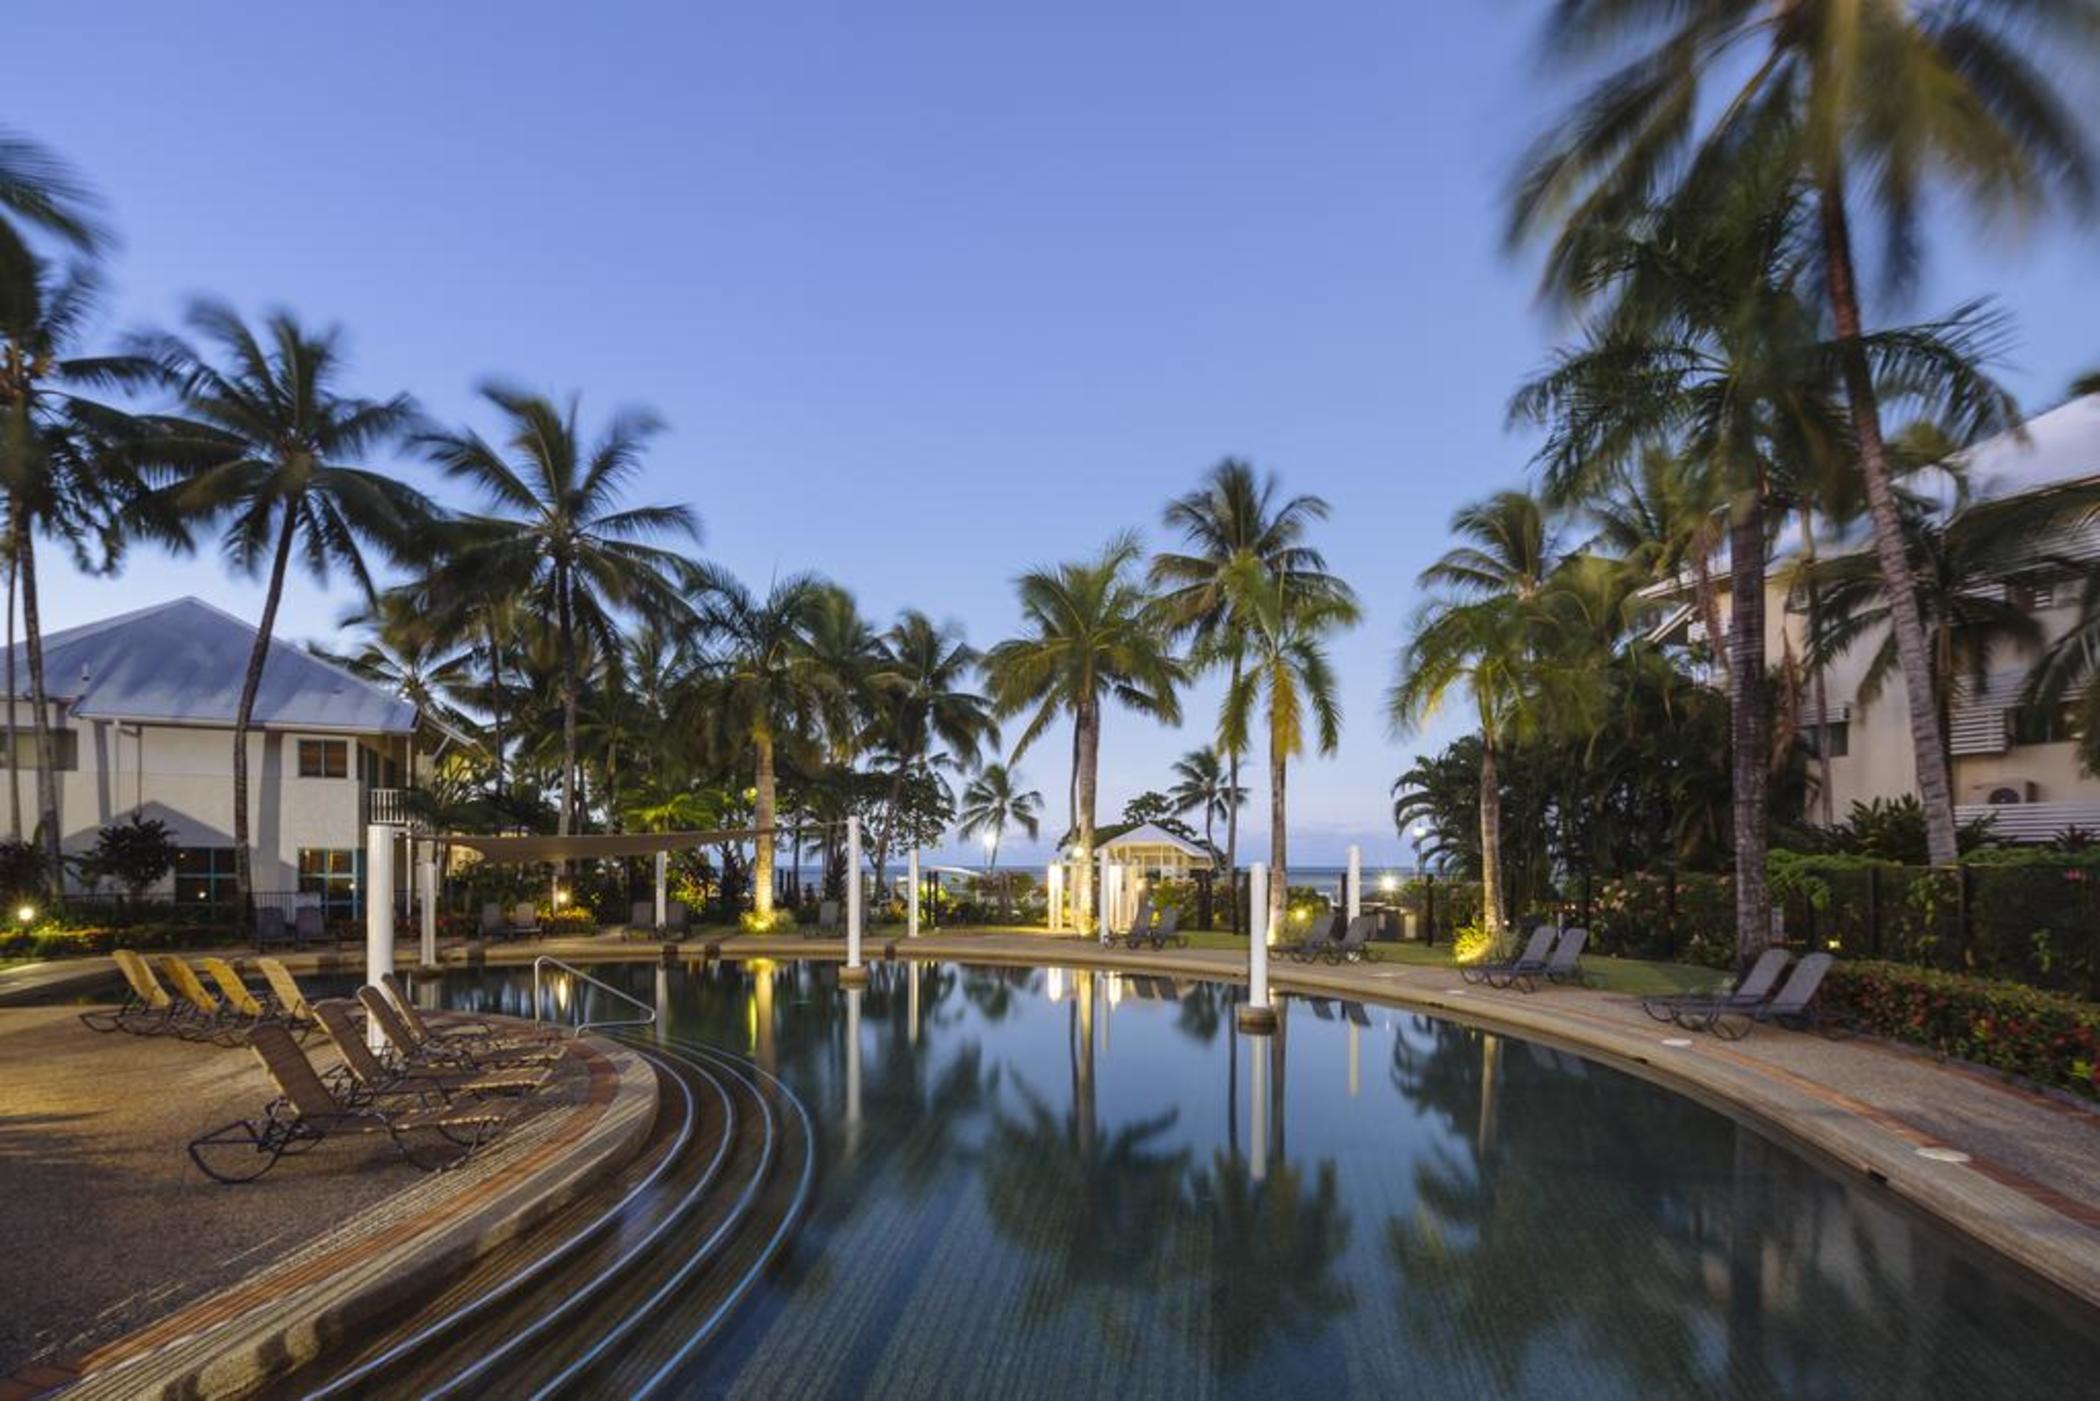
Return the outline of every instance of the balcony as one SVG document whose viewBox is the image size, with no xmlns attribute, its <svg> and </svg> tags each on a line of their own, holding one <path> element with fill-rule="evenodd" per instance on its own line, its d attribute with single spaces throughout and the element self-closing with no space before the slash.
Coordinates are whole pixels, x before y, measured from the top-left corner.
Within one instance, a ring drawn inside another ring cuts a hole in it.
<svg viewBox="0 0 2100 1401">
<path fill-rule="evenodd" d="M 420 790 L 408 788 L 375 788 L 366 789 L 365 820 L 368 824 L 392 825 L 412 832 L 420 832 L 426 829 L 427 798 Z"/>
</svg>

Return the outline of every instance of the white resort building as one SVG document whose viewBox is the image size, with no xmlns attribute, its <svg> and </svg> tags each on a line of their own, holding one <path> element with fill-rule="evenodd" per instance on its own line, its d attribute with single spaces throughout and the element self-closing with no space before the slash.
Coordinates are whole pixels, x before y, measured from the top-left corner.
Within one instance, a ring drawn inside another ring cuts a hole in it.
<svg viewBox="0 0 2100 1401">
<path fill-rule="evenodd" d="M 49 719 L 56 739 L 58 816 L 63 848 L 69 856 L 92 848 L 101 827 L 137 814 L 167 823 L 181 847 L 177 868 L 158 894 L 185 903 L 228 904 L 234 892 L 232 727 L 256 631 L 251 624 L 191 597 L 46 635 L 43 644 Z M 252 879 L 259 900 L 319 905 L 346 916 L 355 905 L 365 821 L 397 805 L 416 768 L 412 755 L 433 756 L 456 739 L 398 696 L 282 640 L 271 641 L 248 739 Z M 14 650 L 13 771 L 27 837 L 37 818 L 33 714 L 23 646 Z"/>
<path fill-rule="evenodd" d="M 2018 701 L 2037 652 L 1995 655 L 1982 685 L 1958 679 L 1948 738 L 1958 819 L 1989 818 L 1999 840 L 2045 842 L 2071 827 L 2100 834 L 2100 779 L 2082 770 L 2065 714 L 2031 715 Z M 1882 638 L 1874 631 L 1845 653 L 1826 671 L 1832 812 L 1842 822 L 1853 802 L 1916 793 L 1916 773 L 1901 675 L 1892 675 L 1870 702 L 1861 700 L 1862 682 Z M 2008 436 L 1987 441 L 1965 455 L 1970 501 L 2007 497 L 2100 475 L 2100 394 L 2073 400 L 2026 423 L 2024 442 Z M 2029 557 L 2010 566 L 1986 587 L 2033 614 L 2046 643 L 2064 635 L 2078 615 L 2081 570 L 2100 560 L 2100 524 L 2090 524 L 2035 541 Z M 1787 533 L 1768 580 L 1766 606 L 1768 660 L 1776 667 L 1787 649 L 1802 658 L 1807 620 L 1801 603 L 1788 597 L 1785 568 L 1799 556 L 1799 530 Z M 1656 592 L 1668 606 L 1650 635 L 1659 641 L 1704 641 L 1707 635 L 1687 581 Z M 1721 627 L 1729 616 L 1728 578 L 1725 558 L 1714 563 Z M 1805 698 L 1798 729 L 1812 747 L 1819 720 L 1812 698 Z M 1856 535 L 1840 542 L 1818 541 L 1821 557 L 1872 547 Z M 1809 816 L 1819 820 L 1822 804 L 1812 799 Z"/>
</svg>

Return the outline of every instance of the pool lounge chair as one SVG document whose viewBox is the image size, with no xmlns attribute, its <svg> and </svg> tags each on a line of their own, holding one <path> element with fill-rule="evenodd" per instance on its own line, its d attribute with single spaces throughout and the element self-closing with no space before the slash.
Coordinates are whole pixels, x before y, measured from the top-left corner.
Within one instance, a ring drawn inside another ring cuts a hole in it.
<svg viewBox="0 0 2100 1401">
<path fill-rule="evenodd" d="M 1376 956 L 1369 947 L 1370 941 L 1377 928 L 1377 915 L 1361 914 L 1349 922 L 1341 938 L 1327 956 L 1328 961 L 1335 963 L 1367 961 L 1374 961 Z"/>
<path fill-rule="evenodd" d="M 1580 966 L 1580 957 L 1586 945 L 1587 930 L 1580 927 L 1570 927 L 1562 930 L 1542 973 L 1548 983 L 1585 985 L 1588 981 Z"/>
<path fill-rule="evenodd" d="M 1731 988 L 1717 994 L 1678 995 L 1643 998 L 1641 1004 L 1642 1010 L 1653 1019 L 1662 1022 L 1679 1022 L 1688 1015 L 1698 1021 L 1708 1020 L 1715 1011 L 1736 1008 L 1753 1008 L 1762 1004 L 1791 960 L 1791 955 L 1786 949 L 1774 947 L 1765 949 L 1745 976 Z"/>
<path fill-rule="evenodd" d="M 324 912 L 318 906 L 302 906 L 294 912 L 294 945 L 302 946 L 308 942 L 320 943 L 328 940 Z"/>
<path fill-rule="evenodd" d="M 1459 971 L 1463 980 L 1469 983 L 1487 982 L 1499 986 L 1497 979 L 1526 971 L 1533 973 L 1542 972 L 1556 936 L 1556 931 L 1548 926 L 1541 926 L 1533 930 L 1523 950 L 1515 959 L 1498 962 L 1488 962 L 1471 965 L 1460 965 Z"/>
<path fill-rule="evenodd" d="M 478 929 L 479 937 L 485 941 L 502 939 L 508 931 L 508 921 L 503 907 L 500 902 L 485 902 L 481 909 Z"/>
<path fill-rule="evenodd" d="M 509 1041 L 486 1040 L 466 1044 L 418 1038 L 384 992 L 369 984 L 358 991 L 357 998 L 387 1044 L 397 1069 L 470 1071 L 476 1073 L 523 1064 L 550 1064 L 565 1054 L 542 1037 Z"/>
<path fill-rule="evenodd" d="M 690 934 L 690 910 L 681 900 L 668 900 L 666 904 L 666 922 L 662 932 L 665 939 L 682 940 Z"/>
<path fill-rule="evenodd" d="M 256 959 L 256 967 L 263 976 L 270 991 L 269 1000 L 273 1010 L 280 1015 L 295 1021 L 311 1021 L 313 1017 L 312 1006 L 292 974 L 280 960 L 269 956 Z"/>
<path fill-rule="evenodd" d="M 1741 1040 L 1760 1023 L 1776 1023 L 1798 1029 L 1806 1029 L 1818 1021 L 1813 1005 L 1825 976 L 1834 959 L 1828 952 L 1815 952 L 1802 958 L 1770 999 L 1754 1007 L 1715 1008 L 1701 1020 L 1689 1016 L 1680 1019 L 1680 1025 L 1709 1031 L 1723 1039 Z"/>
<path fill-rule="evenodd" d="M 1148 892 L 1141 896 L 1130 925 L 1121 930 L 1109 929 L 1103 941 L 1108 947 L 1120 942 L 1130 948 L 1136 948 L 1143 937 L 1149 936 L 1153 911 L 1152 895 Z"/>
<path fill-rule="evenodd" d="M 658 932 L 655 920 L 655 908 L 653 900 L 631 902 L 630 920 L 623 930 L 623 938 L 638 936 L 645 939 L 654 938 Z"/>
<path fill-rule="evenodd" d="M 1310 962 L 1324 958 L 1336 948 L 1347 917 L 1342 912 L 1336 911 L 1328 918 L 1320 921 L 1306 937 L 1294 944 L 1282 946 L 1276 951 L 1296 962 Z"/>
<path fill-rule="evenodd" d="M 1131 933 L 1129 945 L 1133 949 L 1143 945 L 1162 951 L 1169 946 L 1186 947 L 1189 942 L 1187 935 L 1180 933 L 1179 928 L 1180 911 L 1178 907 L 1170 906 L 1161 911 L 1156 924 L 1150 929 L 1135 928 Z"/>
<path fill-rule="evenodd" d="M 414 1097 L 426 1103 L 448 1104 L 461 1094 L 475 1097 L 530 1093 L 544 1086 L 553 1074 L 551 1065 L 531 1071 L 509 1071 L 484 1075 L 453 1074 L 387 1065 L 369 1046 L 352 1012 L 359 1004 L 343 999 L 331 999 L 315 1005 L 315 1017 L 342 1059 L 341 1073 L 330 1084 L 342 1100 L 368 1103 L 390 1098 Z"/>
<path fill-rule="evenodd" d="M 172 997 L 142 957 L 129 949 L 115 949 L 110 956 L 127 984 L 125 998 L 115 1009 L 99 1009 L 81 1014 L 79 1020 L 90 1029 L 99 1032 L 122 1032 L 138 1035 L 148 1035 L 177 1032 L 192 1009 Z"/>
<path fill-rule="evenodd" d="M 191 1140 L 186 1151 L 199 1170 L 222 1184 L 252 1181 L 270 1170 L 285 1155 L 303 1152 L 336 1134 L 386 1133 L 401 1157 L 424 1170 L 443 1170 L 464 1161 L 496 1132 L 506 1115 L 478 1105 L 391 1109 L 374 1104 L 345 1103 L 323 1078 L 284 1027 L 265 1025 L 253 1029 L 248 1042 L 278 1091 L 257 1118 L 234 1121 Z"/>
<path fill-rule="evenodd" d="M 187 1013 L 176 1030 L 178 1035 L 191 1040 L 212 1040 L 229 1046 L 239 1044 L 239 1035 L 251 1025 L 251 1020 L 229 1006 L 203 984 L 192 967 L 177 954 L 163 954 L 158 958 L 159 971 L 178 1002 L 186 1005 Z"/>
<path fill-rule="evenodd" d="M 522 901 L 517 904 L 505 932 L 508 937 L 523 938 L 534 936 L 541 932 L 536 903 L 532 901 Z"/>
<path fill-rule="evenodd" d="M 281 1012 L 254 993 L 234 966 L 221 957 L 200 958 L 200 965 L 216 987 L 230 1014 L 245 1025 L 270 1021 L 287 1026 L 297 1038 L 302 1038 L 311 1031 L 311 1021 L 295 1019 L 288 1013 Z"/>
<path fill-rule="evenodd" d="M 818 937 L 839 932 L 840 924 L 840 902 L 833 900 L 824 900 L 819 903 L 814 922 L 801 928 L 804 937 Z"/>
<path fill-rule="evenodd" d="M 257 948 L 266 951 L 274 947 L 288 945 L 296 947 L 298 938 L 283 909 L 273 906 L 257 908 L 255 915 L 254 942 Z"/>
<path fill-rule="evenodd" d="M 549 1041 L 559 1033 L 544 1027 L 500 1027 L 481 1020 L 450 1021 L 440 1026 L 433 1026 L 409 997 L 395 973 L 381 974 L 378 984 L 417 1043 L 438 1042 L 469 1047 L 494 1042 L 525 1044 Z"/>
</svg>

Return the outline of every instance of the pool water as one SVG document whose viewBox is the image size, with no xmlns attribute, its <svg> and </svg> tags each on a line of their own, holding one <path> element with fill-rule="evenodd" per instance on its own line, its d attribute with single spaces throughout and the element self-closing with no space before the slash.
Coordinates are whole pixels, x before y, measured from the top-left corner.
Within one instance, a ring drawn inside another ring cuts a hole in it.
<svg viewBox="0 0 2100 1401">
<path fill-rule="evenodd" d="M 833 965 L 754 962 L 663 968 L 628 962 L 590 970 L 662 1010 L 660 1033 L 745 1053 L 793 1087 L 818 1124 L 819 1169 L 808 1215 L 781 1258 L 699 1359 L 704 1393 L 737 1397 L 1610 1395 L 2060 1397 L 2090 1393 L 2100 1372 L 2100 1318 L 2026 1280 L 1866 1182 L 1846 1179 L 1690 1098 L 1556 1049 L 1392 1008 L 1290 997 L 1273 1038 L 1235 1031 L 1232 987 L 1061 969 L 883 964 L 864 991 L 842 992 Z M 523 1010 L 529 974 L 449 974 L 435 995 L 455 1007 Z M 593 1018 L 626 1013 L 580 983 L 561 992 Z"/>
</svg>

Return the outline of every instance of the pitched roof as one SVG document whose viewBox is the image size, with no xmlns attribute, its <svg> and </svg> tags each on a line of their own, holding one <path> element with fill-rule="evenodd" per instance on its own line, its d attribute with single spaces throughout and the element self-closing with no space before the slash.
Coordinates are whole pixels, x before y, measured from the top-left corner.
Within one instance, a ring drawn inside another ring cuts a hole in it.
<svg viewBox="0 0 2100 1401">
<path fill-rule="evenodd" d="M 232 726 L 256 631 L 253 625 L 193 597 L 188 597 L 44 636 L 43 645 L 47 693 L 84 718 Z M 253 712 L 257 727 L 379 733 L 410 733 L 418 719 L 413 704 L 297 647 L 272 638 Z M 18 642 L 15 657 L 18 694 L 27 696 L 26 662 Z"/>
<path fill-rule="evenodd" d="M 1148 822 L 1135 825 L 1110 825 L 1098 828 L 1095 835 L 1097 850 L 1113 850 L 1136 846 L 1164 845 L 1178 850 L 1191 857 L 1209 861 L 1211 855 L 1199 844 L 1181 837 L 1153 823 Z"/>
</svg>

